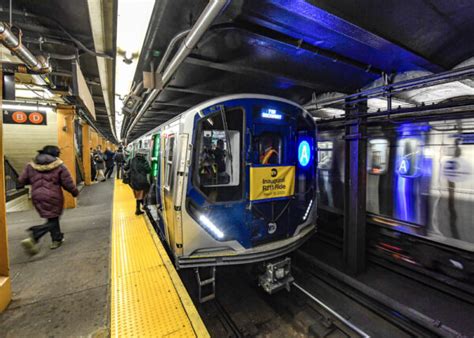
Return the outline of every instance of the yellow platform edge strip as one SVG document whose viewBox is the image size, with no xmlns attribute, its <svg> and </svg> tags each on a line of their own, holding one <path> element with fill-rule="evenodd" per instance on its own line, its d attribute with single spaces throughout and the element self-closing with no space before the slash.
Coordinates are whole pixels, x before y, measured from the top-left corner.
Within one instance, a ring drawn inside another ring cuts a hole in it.
<svg viewBox="0 0 474 338">
<path fill-rule="evenodd" d="M 210 337 L 207 329 L 192 300 L 183 284 L 181 279 L 178 274 L 159 238 L 150 222 L 147 217 L 145 217 L 147 226 L 150 233 L 161 256 L 170 276 L 173 281 L 173 284 L 181 300 L 183 306 L 185 310 L 198 337 Z"/>
<path fill-rule="evenodd" d="M 120 181 L 116 180 L 114 188 L 111 243 L 110 306 L 110 337 L 135 336 L 209 337 L 209 334 L 191 299 L 155 231 L 146 216 L 134 216 L 134 209 L 135 203 L 131 189 Z"/>
</svg>

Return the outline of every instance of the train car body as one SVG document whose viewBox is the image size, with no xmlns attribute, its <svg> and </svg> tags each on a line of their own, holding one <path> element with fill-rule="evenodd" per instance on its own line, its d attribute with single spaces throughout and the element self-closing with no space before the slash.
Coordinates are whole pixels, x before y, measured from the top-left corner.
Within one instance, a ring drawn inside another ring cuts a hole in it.
<svg viewBox="0 0 474 338">
<path fill-rule="evenodd" d="M 153 187 L 149 196 L 148 207 L 162 237 L 167 244 L 178 268 L 213 266 L 249 263 L 264 261 L 287 254 L 303 243 L 315 229 L 314 219 L 316 191 L 316 163 L 314 159 L 316 140 L 316 127 L 311 115 L 295 103 L 270 96 L 251 94 L 241 94 L 213 99 L 190 109 L 149 132 L 129 145 L 128 149 L 133 152 L 140 148 L 148 148 L 152 169 Z"/>
<path fill-rule="evenodd" d="M 438 270 L 457 278 L 472 278 L 474 274 L 474 217 L 472 211 L 474 207 L 474 119 L 464 119 L 400 124 L 390 124 L 368 127 L 367 188 L 368 236 L 372 248 L 411 263 Z M 319 163 L 318 196 L 321 221 L 320 229 L 341 237 L 344 205 L 344 131 L 340 129 L 320 131 L 318 143 Z"/>
</svg>

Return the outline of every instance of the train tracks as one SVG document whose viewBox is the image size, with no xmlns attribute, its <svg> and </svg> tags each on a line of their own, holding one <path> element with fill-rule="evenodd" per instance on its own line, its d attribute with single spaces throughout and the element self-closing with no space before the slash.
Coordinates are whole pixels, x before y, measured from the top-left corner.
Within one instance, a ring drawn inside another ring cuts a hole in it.
<svg viewBox="0 0 474 338">
<path fill-rule="evenodd" d="M 435 336 L 446 337 L 458 337 L 463 335 L 444 324 L 400 303 L 327 265 L 306 253 L 299 251 L 297 255 L 297 278 L 304 281 L 307 289 L 324 295 L 323 299 L 327 299 L 326 304 L 335 304 L 345 312 L 343 317 L 361 329 L 365 333 L 371 336 L 382 336 L 390 332 L 392 336 L 410 336 L 431 337 Z M 300 269 L 303 264 L 304 269 Z"/>
</svg>

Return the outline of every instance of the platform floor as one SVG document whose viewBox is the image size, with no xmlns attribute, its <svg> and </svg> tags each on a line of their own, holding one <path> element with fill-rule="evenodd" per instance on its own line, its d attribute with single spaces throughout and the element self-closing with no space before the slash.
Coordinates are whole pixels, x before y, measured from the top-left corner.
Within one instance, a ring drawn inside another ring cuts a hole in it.
<svg viewBox="0 0 474 338">
<path fill-rule="evenodd" d="M 62 230 L 65 234 L 65 241 L 62 247 L 56 250 L 49 250 L 50 238 L 47 234 L 42 240 L 42 251 L 32 258 L 25 254 L 20 245 L 20 241 L 27 236 L 25 229 L 32 225 L 44 223 L 34 210 L 7 214 L 10 261 L 13 292 L 13 300 L 6 311 L 0 315 L 0 337 L 21 337 L 30 336 L 41 337 L 88 336 L 106 336 L 109 325 L 109 301 L 110 231 L 114 182 L 108 181 L 83 188 L 78 201 L 78 209 L 66 210 L 61 220 Z"/>
<path fill-rule="evenodd" d="M 180 337 L 204 337 L 209 336 L 205 327 L 165 250 L 145 216 L 134 216 L 135 209 L 132 190 L 120 181 L 116 181 L 115 186 L 112 234 L 111 275 L 111 324 L 110 333 L 111 337 L 135 336 Z"/>
<path fill-rule="evenodd" d="M 145 216 L 136 216 L 132 190 L 120 181 L 107 181 L 83 189 L 76 209 L 66 210 L 61 220 L 62 230 L 65 234 L 65 241 L 62 247 L 56 250 L 49 250 L 50 238 L 48 234 L 41 240 L 42 248 L 38 255 L 30 258 L 23 250 L 19 242 L 27 236 L 26 228 L 44 222 L 33 210 L 8 214 L 9 247 L 13 295 L 13 300 L 5 312 L 0 315 L 0 337 L 22 337 L 26 336 L 45 337 L 85 336 L 94 337 L 152 336 L 159 337 L 209 337 L 208 332 L 157 235 Z"/>
</svg>

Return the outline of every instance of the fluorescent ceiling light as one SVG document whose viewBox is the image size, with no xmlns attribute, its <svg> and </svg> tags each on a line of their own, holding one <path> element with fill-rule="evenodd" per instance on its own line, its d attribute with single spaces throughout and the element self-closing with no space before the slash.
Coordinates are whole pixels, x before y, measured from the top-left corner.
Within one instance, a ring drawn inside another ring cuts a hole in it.
<svg viewBox="0 0 474 338">
<path fill-rule="evenodd" d="M 35 111 L 48 112 L 52 110 L 52 108 L 48 106 L 40 105 L 34 106 L 34 105 L 14 104 L 2 104 L 2 109 L 20 111 Z"/>
<path fill-rule="evenodd" d="M 136 69 L 140 54 L 148 27 L 155 2 L 154 0 L 118 0 L 117 38 L 117 48 L 115 76 L 115 107 L 116 111 L 121 112 L 123 107 L 123 103 L 122 99 L 130 92 Z M 116 136 L 120 137 L 121 126 L 124 117 L 116 113 Z"/>
</svg>

